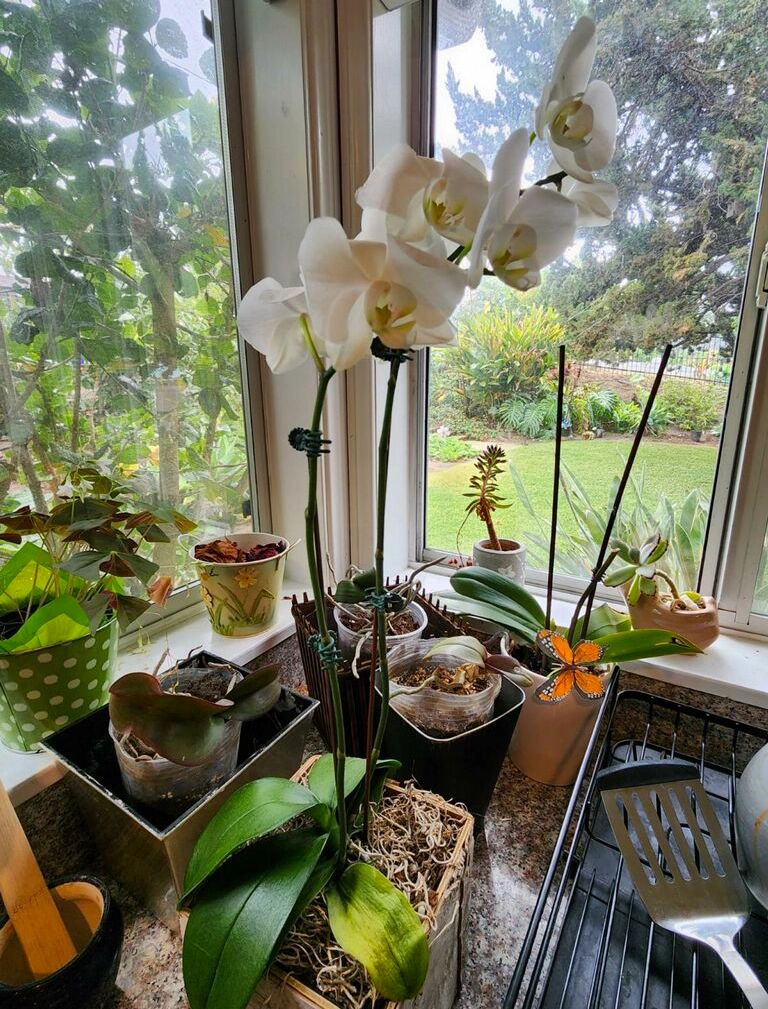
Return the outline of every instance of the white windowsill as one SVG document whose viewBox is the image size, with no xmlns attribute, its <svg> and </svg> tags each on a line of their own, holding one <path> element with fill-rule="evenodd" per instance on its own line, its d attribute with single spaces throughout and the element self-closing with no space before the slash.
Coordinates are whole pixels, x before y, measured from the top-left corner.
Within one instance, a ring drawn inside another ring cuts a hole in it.
<svg viewBox="0 0 768 1009">
<path fill-rule="evenodd" d="M 279 601 L 277 620 L 262 634 L 239 638 L 226 637 L 213 632 L 207 616 L 201 605 L 193 608 L 193 616 L 182 614 L 161 626 L 155 625 L 142 635 L 131 635 L 127 646 L 119 651 L 116 675 L 134 671 L 152 671 L 167 648 L 174 660 L 185 658 L 189 652 L 203 648 L 233 662 L 245 664 L 286 639 L 294 632 L 294 622 L 291 613 L 290 595 L 302 592 L 302 587 L 286 582 L 283 587 L 284 598 Z M 8 791 L 15 806 L 22 803 L 61 778 L 67 772 L 47 753 L 16 753 L 0 745 L 0 778 Z"/>
</svg>

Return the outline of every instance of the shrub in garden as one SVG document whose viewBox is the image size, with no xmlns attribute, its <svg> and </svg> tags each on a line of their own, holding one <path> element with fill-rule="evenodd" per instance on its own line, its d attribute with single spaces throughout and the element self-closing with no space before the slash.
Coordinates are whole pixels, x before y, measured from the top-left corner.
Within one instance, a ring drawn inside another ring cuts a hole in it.
<svg viewBox="0 0 768 1009">
<path fill-rule="evenodd" d="M 476 457 L 476 451 L 471 445 L 457 437 L 451 435 L 442 437 L 437 434 L 430 434 L 428 441 L 428 455 L 430 460 L 445 462 L 456 462 Z"/>
<path fill-rule="evenodd" d="M 481 307 L 471 301 L 458 317 L 458 347 L 441 355 L 441 362 L 435 362 L 432 369 L 433 393 L 437 400 L 454 397 L 467 417 L 493 417 L 493 412 L 513 397 L 538 398 L 542 385 L 555 365 L 557 348 L 565 336 L 555 309 L 536 306 L 520 311 L 520 305 L 483 303 Z"/>
<path fill-rule="evenodd" d="M 716 427 L 721 421 L 727 394 L 726 388 L 711 383 L 682 379 L 666 379 L 661 386 L 657 402 L 667 413 L 671 421 L 684 431 L 705 431 Z"/>
</svg>

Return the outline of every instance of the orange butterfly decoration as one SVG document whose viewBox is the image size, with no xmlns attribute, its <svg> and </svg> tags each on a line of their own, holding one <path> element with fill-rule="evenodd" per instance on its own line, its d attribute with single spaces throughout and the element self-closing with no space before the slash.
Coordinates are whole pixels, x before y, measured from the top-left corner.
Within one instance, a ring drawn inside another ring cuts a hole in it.
<svg viewBox="0 0 768 1009">
<path fill-rule="evenodd" d="M 554 672 L 535 692 L 540 700 L 550 702 L 560 702 L 575 689 L 585 699 L 596 699 L 604 696 L 604 687 L 600 677 L 587 667 L 598 663 L 604 652 L 603 647 L 595 641 L 581 640 L 572 649 L 566 637 L 558 633 L 546 629 L 538 632 L 537 643 L 540 649 L 559 665 Z"/>
</svg>

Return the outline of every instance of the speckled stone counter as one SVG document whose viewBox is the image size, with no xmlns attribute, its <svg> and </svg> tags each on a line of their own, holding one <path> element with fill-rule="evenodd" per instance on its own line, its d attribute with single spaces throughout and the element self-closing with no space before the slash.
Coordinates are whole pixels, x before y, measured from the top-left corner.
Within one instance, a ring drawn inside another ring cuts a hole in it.
<svg viewBox="0 0 768 1009">
<path fill-rule="evenodd" d="M 500 1008 L 568 804 L 571 789 L 540 785 L 525 778 L 508 760 L 503 766 L 485 822 L 484 833 L 476 838 L 471 909 L 462 991 L 454 1009 Z M 180 1009 L 187 1006 L 181 978 L 180 940 L 136 903 L 117 883 L 110 887 L 125 913 L 126 935 L 117 987 L 109 1009 Z M 21 817 L 45 874 L 50 879 L 69 871 L 88 870 L 109 880 L 109 875 L 89 840 L 87 829 L 69 798 L 65 779 L 20 807 Z M 656 693 L 706 710 L 768 728 L 768 710 L 754 708 L 695 692 L 672 687 L 634 675 L 622 674 L 621 686 Z M 282 662 L 284 682 L 296 689 L 306 689 L 296 644 L 292 638 L 261 660 Z M 320 738 L 312 731 L 308 740 L 308 752 L 318 752 Z"/>
</svg>

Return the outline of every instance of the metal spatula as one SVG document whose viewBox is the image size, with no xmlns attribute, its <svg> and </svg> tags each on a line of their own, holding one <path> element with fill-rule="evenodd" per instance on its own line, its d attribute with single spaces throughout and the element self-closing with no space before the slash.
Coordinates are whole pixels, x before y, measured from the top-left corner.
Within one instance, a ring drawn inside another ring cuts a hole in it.
<svg viewBox="0 0 768 1009">
<path fill-rule="evenodd" d="M 655 924 L 711 947 L 722 959 L 754 1009 L 768 1009 L 768 995 L 756 975 L 734 946 L 734 938 L 749 916 L 748 895 L 712 804 L 693 765 L 677 760 L 653 762 L 637 762 L 601 772 L 597 780 L 608 818 L 635 888 Z"/>
</svg>

